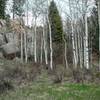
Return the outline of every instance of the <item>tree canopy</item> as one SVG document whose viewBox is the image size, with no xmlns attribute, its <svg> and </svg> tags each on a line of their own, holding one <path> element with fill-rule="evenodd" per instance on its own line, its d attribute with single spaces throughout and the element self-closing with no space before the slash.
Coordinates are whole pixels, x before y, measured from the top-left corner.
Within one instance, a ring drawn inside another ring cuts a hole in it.
<svg viewBox="0 0 100 100">
<path fill-rule="evenodd" d="M 5 14 L 6 2 L 8 0 L 0 0 L 0 19 L 4 19 L 5 18 Z"/>
<path fill-rule="evenodd" d="M 16 15 L 21 16 L 23 12 L 23 5 L 25 2 L 25 0 L 13 0 L 13 14 Z M 13 15 L 13 17 L 14 17 L 14 16 Z"/>
<path fill-rule="evenodd" d="M 56 5 L 54 1 L 51 1 L 49 8 L 49 18 L 51 25 L 52 38 L 53 42 L 60 43 L 58 42 L 62 42 L 63 38 L 63 27 L 60 15 L 59 16 L 59 12 Z"/>
</svg>

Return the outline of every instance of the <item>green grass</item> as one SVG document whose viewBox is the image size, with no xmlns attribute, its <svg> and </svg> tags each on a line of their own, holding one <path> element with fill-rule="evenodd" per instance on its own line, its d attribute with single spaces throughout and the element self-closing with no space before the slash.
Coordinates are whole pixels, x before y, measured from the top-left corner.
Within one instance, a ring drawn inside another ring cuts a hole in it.
<svg viewBox="0 0 100 100">
<path fill-rule="evenodd" d="M 49 75 L 43 70 L 41 75 L 38 75 L 35 80 L 35 81 L 26 85 L 24 85 L 24 83 L 19 87 L 15 87 L 15 89 L 13 90 L 11 90 L 6 93 L 0 95 L 0 100 L 100 100 L 100 85 L 87 84 L 83 84 L 67 83 L 66 82 L 61 84 L 53 84 L 51 80 L 51 76 L 47 76 Z M 8 62 L 10 61 L 6 62 L 5 63 L 5 64 L 7 67 L 8 68 L 7 64 L 8 65 L 15 65 Z M 0 61 L 0 66 L 3 67 L 4 65 L 1 63 L 4 63 Z"/>
<path fill-rule="evenodd" d="M 6 94 L 2 94 L 0 97 L 0 100 L 100 100 L 100 86 L 93 85 L 89 85 L 75 84 L 69 84 L 65 83 L 63 84 L 59 84 L 39 83 L 33 82 L 32 84 L 16 89 L 12 91 L 10 91 Z"/>
</svg>

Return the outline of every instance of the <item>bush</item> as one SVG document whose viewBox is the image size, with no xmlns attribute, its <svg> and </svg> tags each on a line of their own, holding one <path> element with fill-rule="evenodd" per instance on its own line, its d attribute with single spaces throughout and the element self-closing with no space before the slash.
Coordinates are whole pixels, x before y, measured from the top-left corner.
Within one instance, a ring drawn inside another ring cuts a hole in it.
<svg viewBox="0 0 100 100">
<path fill-rule="evenodd" d="M 95 77 L 99 79 L 100 79 L 100 72 L 96 72 L 98 73 L 95 73 Z"/>
<path fill-rule="evenodd" d="M 14 89 L 13 85 L 12 85 L 11 81 L 7 80 L 0 80 L 0 94 L 6 92 L 6 91 Z"/>
</svg>

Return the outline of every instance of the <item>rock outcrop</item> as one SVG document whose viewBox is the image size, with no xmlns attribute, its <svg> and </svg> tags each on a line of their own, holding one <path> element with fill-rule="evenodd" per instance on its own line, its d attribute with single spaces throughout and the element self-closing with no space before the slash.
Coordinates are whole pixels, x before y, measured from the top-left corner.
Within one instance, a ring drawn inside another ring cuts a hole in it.
<svg viewBox="0 0 100 100">
<path fill-rule="evenodd" d="M 8 55 L 9 54 L 13 54 L 19 52 L 19 48 L 17 47 L 16 43 L 12 42 L 10 42 L 6 44 L 1 46 L 1 47 L 3 51 L 3 53 Z"/>
</svg>

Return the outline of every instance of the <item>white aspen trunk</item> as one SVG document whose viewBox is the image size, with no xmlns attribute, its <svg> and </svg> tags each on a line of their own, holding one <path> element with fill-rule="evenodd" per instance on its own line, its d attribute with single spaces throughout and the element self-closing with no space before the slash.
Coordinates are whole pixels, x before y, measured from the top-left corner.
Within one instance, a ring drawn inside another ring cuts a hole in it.
<svg viewBox="0 0 100 100">
<path fill-rule="evenodd" d="M 75 54 L 76 62 L 76 66 L 78 63 L 78 59 L 79 61 L 78 56 L 78 48 L 79 50 L 77 43 L 78 45 L 77 41 L 78 43 L 77 39 L 77 35 L 78 36 L 76 32 L 74 34 L 74 39 L 75 37 L 74 41 L 75 49 Z M 76 28 L 78 27 L 73 27 Z M 75 23 L 76 25 L 76 22 Z"/>
<path fill-rule="evenodd" d="M 31 55 L 33 55 L 33 51 L 34 41 L 34 32 L 32 30 L 32 39 L 31 50 Z"/>
<path fill-rule="evenodd" d="M 27 27 L 28 25 L 28 0 L 27 0 L 26 4 L 27 8 Z"/>
<path fill-rule="evenodd" d="M 78 32 L 78 41 L 79 53 L 79 57 L 80 59 L 79 60 L 81 69 L 82 67 L 83 69 L 82 64 L 82 44 L 80 32 Z M 78 29 L 80 28 L 79 26 Z"/>
<path fill-rule="evenodd" d="M 81 59 L 82 55 L 81 57 L 81 46 L 79 45 L 83 44 L 81 42 L 80 33 L 79 32 L 80 28 L 77 22 L 77 21 L 79 18 L 79 13 L 78 8 L 79 10 L 78 5 L 77 3 L 80 1 L 75 0 L 76 11 L 75 9 L 76 15 L 75 16 L 76 20 L 75 24 L 76 28 L 76 34 L 77 32 L 76 36 L 76 40 L 74 41 L 78 41 L 76 43 L 76 54 L 77 60 L 77 64 L 79 64 L 80 68 L 82 68 L 82 64 Z"/>
<path fill-rule="evenodd" d="M 78 37 L 77 35 L 78 41 L 78 45 L 77 43 L 78 47 L 77 50 L 78 48 L 78 62 L 81 69 L 82 67 L 82 60 L 81 47 L 82 41 L 81 43 L 80 33 L 80 29 L 79 25 L 77 25 L 77 29 Z M 79 12 L 77 10 L 77 18 L 79 18 Z M 76 6 L 78 10 L 78 6 L 76 4 Z"/>
<path fill-rule="evenodd" d="M 25 62 L 27 63 L 28 58 L 27 51 L 27 37 L 26 32 L 28 31 L 25 31 L 24 36 L 24 43 L 25 55 Z M 28 0 L 27 1 L 26 5 L 27 9 L 27 16 L 26 14 L 27 20 L 27 27 L 28 25 Z"/>
<path fill-rule="evenodd" d="M 23 51 L 23 47 L 24 49 L 23 44 L 23 32 L 20 33 L 21 38 L 20 42 L 21 50 L 20 48 L 21 52 L 20 51 L 21 55 L 21 62 L 23 62 L 23 53 L 24 55 Z M 22 16 L 20 18 L 21 24 L 22 26 L 22 20 L 23 20 Z"/>
<path fill-rule="evenodd" d="M 98 0 L 98 15 L 99 27 L 99 72 L 100 70 L 100 1 Z"/>
<path fill-rule="evenodd" d="M 40 59 L 42 64 L 43 60 L 43 33 L 41 36 L 41 58 Z"/>
<path fill-rule="evenodd" d="M 34 24 L 32 24 L 32 39 L 31 50 L 31 54 L 33 57 L 34 53 Z M 32 23 L 34 23 L 34 17 L 32 20 Z"/>
<path fill-rule="evenodd" d="M 50 66 L 52 70 L 53 68 L 53 51 L 52 44 L 52 40 L 51 29 L 50 22 L 49 24 L 49 29 L 50 41 L 50 52 L 51 50 L 50 55 Z"/>
<path fill-rule="evenodd" d="M 37 29 L 36 20 L 37 18 L 35 16 L 35 25 L 34 29 L 35 27 L 34 31 L 35 29 L 34 34 L 34 60 L 36 64 L 37 62 L 37 47 L 36 42 L 37 44 L 36 39 L 37 41 L 36 36 L 37 38 L 36 33 Z"/>
<path fill-rule="evenodd" d="M 85 54 L 84 47 L 85 49 L 84 44 L 84 35 L 82 31 L 81 43 L 82 41 L 82 59 L 83 61 L 82 62 L 84 68 L 84 52 Z M 82 4 L 82 14 L 83 12 L 82 19 L 82 23 L 84 23 L 84 0 L 81 0 Z"/>
<path fill-rule="evenodd" d="M 25 55 L 25 61 L 27 64 L 27 44 L 26 33 L 24 33 L 24 43 Z"/>
<path fill-rule="evenodd" d="M 80 63 L 80 67 L 83 68 L 82 63 L 82 42 L 80 36 L 78 34 L 79 38 L 78 36 L 79 42 L 78 40 L 79 51 Z"/>
<path fill-rule="evenodd" d="M 66 40 L 64 38 L 65 46 L 65 66 L 68 70 L 68 66 L 67 55 L 67 47 Z"/>
<path fill-rule="evenodd" d="M 72 13 L 75 15 L 73 15 L 74 19 L 73 17 L 74 22 L 74 26 L 73 24 L 74 30 L 74 39 L 75 51 L 76 64 L 77 67 L 78 62 L 79 58 L 78 60 L 78 43 L 77 36 L 78 38 L 77 27 L 77 22 L 78 16 L 76 12 L 77 10 L 76 11 L 77 7 L 76 0 L 72 1 L 76 3 L 75 4 L 76 9 L 75 7 Z"/>
<path fill-rule="evenodd" d="M 23 63 L 23 34 L 21 32 L 21 60 Z"/>
<path fill-rule="evenodd" d="M 87 4 L 88 0 L 82 0 L 82 13 L 83 11 L 82 16 L 82 22 L 84 25 L 84 30 L 85 28 L 84 32 L 85 34 L 83 36 L 83 41 L 82 39 L 83 43 L 83 67 L 86 67 L 88 70 L 89 66 L 89 57 L 88 53 L 89 55 L 88 50 L 88 29 L 87 16 Z"/>
<path fill-rule="evenodd" d="M 85 46 L 84 44 L 85 50 L 84 59 L 84 63 L 86 68 L 89 69 L 89 55 L 88 42 L 88 25 L 87 18 L 88 20 L 87 14 L 86 12 L 85 17 L 85 40 L 84 38 L 85 41 L 84 42 Z"/>
<path fill-rule="evenodd" d="M 46 66 L 48 63 L 48 55 L 47 46 L 47 42 L 45 42 L 45 58 Z"/>
<path fill-rule="evenodd" d="M 80 61 L 80 67 L 83 68 L 84 66 L 84 50 L 83 39 L 83 35 L 82 31 L 80 31 L 79 36 L 79 43 L 80 51 L 79 49 Z M 79 26 L 79 28 L 80 28 L 80 27 Z"/>
<path fill-rule="evenodd" d="M 52 38 L 51 27 L 50 22 L 48 18 L 47 16 L 47 18 L 49 27 L 49 31 L 50 43 L 50 67 L 52 71 L 53 67 L 53 53 L 52 42 Z"/>
<path fill-rule="evenodd" d="M 73 22 L 71 23 L 72 29 L 72 39 L 73 51 L 73 63 L 75 66 L 76 69 L 77 67 L 77 61 L 76 54 L 75 49 L 76 51 L 75 47 L 74 34 Z"/>
<path fill-rule="evenodd" d="M 48 26 L 49 26 L 49 38 L 50 38 L 50 68 L 51 68 L 51 71 L 53 69 L 53 48 L 52 48 L 52 33 L 51 33 L 51 25 L 47 14 Z M 47 5 L 49 5 L 50 2 L 51 0 L 49 0 L 47 1 L 48 2 Z M 49 7 L 49 6 L 48 6 Z M 47 13 L 48 14 L 48 13 Z"/>
<path fill-rule="evenodd" d="M 75 46 L 74 35 L 74 31 L 73 18 L 71 7 L 71 1 L 69 0 L 69 8 L 71 16 L 71 22 L 72 34 L 72 40 L 73 52 L 73 67 L 77 68 L 77 62 L 76 57 Z"/>
<path fill-rule="evenodd" d="M 47 54 L 47 50 L 45 38 L 44 36 L 44 48 L 45 56 L 45 60 L 46 66 L 48 63 L 48 59 Z"/>
<path fill-rule="evenodd" d="M 43 35 L 44 47 L 45 59 L 46 66 L 48 64 L 48 60 L 47 53 L 46 40 L 45 27 L 44 29 L 45 25 L 43 28 Z M 44 24 L 44 17 L 43 19 L 43 26 Z"/>
<path fill-rule="evenodd" d="M 91 49 L 90 54 L 91 52 L 90 57 L 90 63 L 91 69 L 93 67 L 92 62 L 92 58 L 93 60 L 92 55 L 93 57 L 92 52 L 92 39 L 90 39 L 90 47 Z"/>
</svg>

